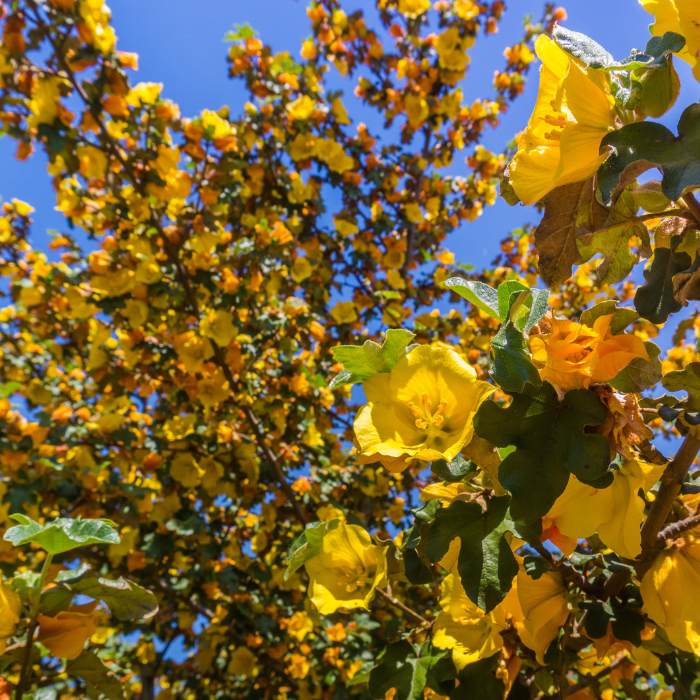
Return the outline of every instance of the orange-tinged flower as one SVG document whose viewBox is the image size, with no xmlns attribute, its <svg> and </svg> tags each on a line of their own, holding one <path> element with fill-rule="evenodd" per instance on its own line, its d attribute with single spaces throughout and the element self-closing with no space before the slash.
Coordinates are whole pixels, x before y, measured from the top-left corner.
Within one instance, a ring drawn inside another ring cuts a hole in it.
<svg viewBox="0 0 700 700">
<path fill-rule="evenodd" d="M 592 328 L 567 319 L 559 319 L 551 315 L 543 320 L 537 327 L 538 335 L 531 335 L 530 344 L 533 359 L 545 365 L 540 371 L 541 378 L 566 390 L 589 387 L 593 383 L 603 383 L 611 380 L 636 358 L 649 359 L 643 341 L 634 335 L 628 334 L 613 335 L 610 331 L 612 315 L 600 316 L 594 323 Z"/>
<path fill-rule="evenodd" d="M 66 659 L 75 659 L 82 653 L 85 641 L 96 632 L 97 628 L 96 624 L 102 615 L 94 610 L 98 603 L 94 602 L 89 604 L 80 606 L 72 606 L 66 611 L 59 612 L 54 618 L 44 615 L 38 615 L 39 631 L 37 639 L 43 645 L 55 656 Z"/>
</svg>

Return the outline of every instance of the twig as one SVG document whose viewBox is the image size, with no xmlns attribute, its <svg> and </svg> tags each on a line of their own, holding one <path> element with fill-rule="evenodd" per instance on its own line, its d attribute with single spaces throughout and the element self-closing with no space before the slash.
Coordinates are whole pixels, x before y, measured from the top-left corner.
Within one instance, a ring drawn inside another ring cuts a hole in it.
<svg viewBox="0 0 700 700">
<path fill-rule="evenodd" d="M 684 532 L 691 529 L 700 524 L 700 514 L 695 514 L 685 519 L 672 524 L 661 530 L 657 536 L 657 540 L 660 545 L 664 545 L 666 541 L 675 539 Z"/>
<path fill-rule="evenodd" d="M 692 192 L 689 192 L 683 195 L 682 199 L 688 207 L 691 212 L 698 223 L 700 223 L 700 204 L 697 200 Z"/>
<path fill-rule="evenodd" d="M 550 567 L 559 573 L 567 581 L 573 584 L 579 588 L 597 597 L 602 596 L 602 588 L 589 582 L 586 577 L 576 570 L 567 562 L 557 559 L 543 546 L 539 546 L 534 549 L 546 560 Z"/>
<path fill-rule="evenodd" d="M 582 680 L 568 687 L 568 694 L 573 694 L 584 689 L 600 680 L 611 673 L 615 669 L 626 661 L 626 656 L 624 656 L 610 664 L 610 665 L 596 674 L 592 674 L 587 676 Z M 561 693 L 556 693 L 552 698 L 561 698 Z"/>
<path fill-rule="evenodd" d="M 379 594 L 391 604 L 399 609 L 406 614 L 414 618 L 422 627 L 429 628 L 433 623 L 429 621 L 416 612 L 411 609 L 397 599 L 390 593 L 377 587 L 376 592 Z"/>
</svg>

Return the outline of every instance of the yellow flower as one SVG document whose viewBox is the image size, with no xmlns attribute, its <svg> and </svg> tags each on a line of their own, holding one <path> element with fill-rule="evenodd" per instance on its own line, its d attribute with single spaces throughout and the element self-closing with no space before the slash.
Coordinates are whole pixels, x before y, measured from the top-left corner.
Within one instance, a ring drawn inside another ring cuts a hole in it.
<svg viewBox="0 0 700 700">
<path fill-rule="evenodd" d="M 227 668 L 227 672 L 232 675 L 242 675 L 247 677 L 252 676 L 255 668 L 255 655 L 246 647 L 237 647 L 230 655 L 229 663 Z"/>
<path fill-rule="evenodd" d="M 313 623 L 307 614 L 302 611 L 300 611 L 293 614 L 287 626 L 287 633 L 296 639 L 301 642 L 309 633 L 313 631 Z"/>
<path fill-rule="evenodd" d="M 21 603 L 19 596 L 0 579 L 0 654 L 4 653 L 6 648 L 7 640 L 15 634 L 20 619 Z"/>
<path fill-rule="evenodd" d="M 443 507 L 448 507 L 459 495 L 468 491 L 467 487 L 461 482 L 456 483 L 438 482 L 427 486 L 420 491 L 420 499 L 427 501 L 436 498 L 440 500 Z"/>
<path fill-rule="evenodd" d="M 686 45 L 677 55 L 692 66 L 694 75 L 700 82 L 700 6 L 696 0 L 639 0 L 644 9 L 655 17 L 655 23 L 650 26 L 653 36 L 661 36 L 666 32 L 675 32 L 685 37 Z"/>
<path fill-rule="evenodd" d="M 233 316 L 230 312 L 223 310 L 215 311 L 211 310 L 200 324 L 201 334 L 215 341 L 218 346 L 226 348 L 230 343 L 238 334 L 238 330 L 233 324 Z"/>
<path fill-rule="evenodd" d="M 666 465 L 656 465 L 629 459 L 619 470 L 615 471 L 612 485 L 604 489 L 596 489 L 581 482 L 572 475 L 564 492 L 556 501 L 544 519 L 543 530 L 568 557 L 575 549 L 578 539 L 590 536 L 597 532 L 602 542 L 621 557 L 635 559 L 641 552 L 641 541 L 640 528 L 644 518 L 644 500 L 638 495 L 640 490 L 645 494 L 657 481 Z M 557 540 L 557 533 L 564 537 Z"/>
<path fill-rule="evenodd" d="M 155 104 L 159 97 L 161 91 L 163 87 L 163 83 L 152 83 L 140 82 L 129 91 L 126 97 L 126 102 L 130 105 L 137 108 L 142 106 Z"/>
<path fill-rule="evenodd" d="M 442 582 L 440 604 L 442 611 L 435 620 L 433 643 L 439 648 L 452 650 L 453 661 L 459 671 L 468 664 L 498 653 L 503 646 L 503 641 L 500 632 L 507 628 L 507 621 L 505 609 L 502 603 L 488 614 L 476 606 L 467 596 L 458 575 L 449 573 Z"/>
<path fill-rule="evenodd" d="M 183 486 L 187 488 L 194 487 L 200 484 L 204 471 L 190 453 L 181 453 L 177 454 L 171 464 L 170 473 L 171 477 Z"/>
<path fill-rule="evenodd" d="M 194 336 L 186 341 L 183 345 L 177 348 L 177 353 L 179 358 L 183 363 L 187 372 L 194 373 L 200 370 L 205 360 L 213 356 L 214 352 L 213 348 L 209 340 L 198 336 Z"/>
<path fill-rule="evenodd" d="M 350 610 L 360 608 L 367 609 L 377 587 L 385 583 L 387 566 L 385 553 L 383 548 L 373 544 L 368 534 L 360 526 L 343 524 L 328 533 L 323 539 L 321 551 L 304 563 L 310 579 L 309 588 L 309 596 L 321 614 L 328 615 L 339 609 Z"/>
<path fill-rule="evenodd" d="M 404 105 L 408 118 L 408 122 L 411 127 L 415 129 L 419 128 L 429 116 L 429 108 L 426 99 L 420 95 L 410 94 L 404 98 Z"/>
<path fill-rule="evenodd" d="M 559 630 L 565 623 L 569 615 L 566 597 L 567 592 L 562 577 L 556 572 L 546 572 L 537 580 L 530 577 L 522 568 L 517 575 L 517 593 L 523 616 L 522 622 L 516 624 L 521 641 L 529 648 L 535 651 L 538 663 L 545 665 L 544 655 L 551 642 L 557 637 Z"/>
<path fill-rule="evenodd" d="M 120 296 L 129 292 L 135 288 L 137 283 L 134 276 L 134 272 L 126 267 L 115 271 L 110 271 L 103 275 L 96 275 L 91 278 L 91 285 L 94 291 L 98 291 L 107 297 L 113 297 Z"/>
<path fill-rule="evenodd" d="M 346 302 L 339 302 L 331 309 L 330 314 L 338 324 L 347 323 L 353 323 L 359 319 L 355 310 L 355 304 L 351 301 Z"/>
<path fill-rule="evenodd" d="M 446 70 L 457 71 L 464 71 L 469 59 L 465 51 L 473 41 L 467 39 L 463 40 L 460 36 L 458 27 L 452 27 L 439 35 L 436 44 L 436 50 L 438 54 L 440 67 Z"/>
<path fill-rule="evenodd" d="M 398 8 L 400 12 L 410 18 L 415 18 L 421 15 L 431 8 L 430 0 L 399 0 Z"/>
<path fill-rule="evenodd" d="M 697 601 L 700 594 L 700 541 L 692 534 L 687 534 L 657 556 L 653 566 L 644 576 L 641 583 L 641 591 L 645 612 L 658 624 L 665 628 L 672 628 L 683 622 L 700 622 L 700 606 Z"/>
<path fill-rule="evenodd" d="M 403 471 L 412 459 L 431 461 L 439 459 L 452 460 L 473 436 L 473 416 L 483 401 L 494 391 L 494 387 L 476 378 L 476 372 L 452 349 L 425 345 L 417 348 L 399 360 L 390 373 L 378 373 L 365 380 L 363 386 L 369 403 L 359 411 L 353 425 L 362 458 L 374 457 L 396 472 Z M 397 458 L 402 458 L 402 462 L 396 463 Z"/>
<path fill-rule="evenodd" d="M 589 387 L 590 383 L 603 383 L 612 379 L 636 358 L 649 359 L 643 340 L 631 334 L 611 335 L 610 326 L 612 315 L 600 316 L 594 323 L 593 328 L 565 319 L 557 319 L 553 315 L 544 319 L 538 326 L 539 335 L 531 335 L 530 344 L 533 359 L 546 365 L 540 372 L 541 378 L 566 390 Z"/>
<path fill-rule="evenodd" d="M 202 404 L 208 407 L 212 407 L 227 400 L 230 394 L 229 385 L 221 369 L 217 368 L 214 372 L 205 374 L 203 378 L 197 382 L 197 396 Z"/>
<path fill-rule="evenodd" d="M 85 641 L 97 631 L 96 623 L 102 615 L 94 610 L 97 603 L 95 602 L 80 606 L 72 606 L 68 610 L 60 612 L 54 617 L 38 615 L 39 631 L 37 639 L 43 645 L 55 656 L 66 659 L 75 659 L 82 653 Z"/>
<path fill-rule="evenodd" d="M 510 182 L 518 196 L 525 204 L 532 204 L 556 187 L 587 178 L 594 174 L 608 154 L 599 155 L 600 143 L 605 134 L 615 127 L 615 102 L 611 96 L 608 83 L 594 71 L 588 74 L 585 65 L 565 52 L 549 37 L 541 35 L 535 45 L 537 55 L 542 61 L 539 90 L 536 105 L 527 127 L 520 139 L 518 151 L 510 165 Z"/>
<path fill-rule="evenodd" d="M 105 175 L 108 164 L 108 160 L 106 155 L 103 151 L 96 147 L 91 145 L 80 146 L 75 150 L 80 164 L 79 168 L 81 175 L 88 179 L 101 178 Z"/>
<path fill-rule="evenodd" d="M 308 95 L 304 95 L 291 102 L 287 106 L 287 111 L 293 120 L 305 120 L 310 118 L 315 109 L 315 104 L 312 98 Z"/>
</svg>

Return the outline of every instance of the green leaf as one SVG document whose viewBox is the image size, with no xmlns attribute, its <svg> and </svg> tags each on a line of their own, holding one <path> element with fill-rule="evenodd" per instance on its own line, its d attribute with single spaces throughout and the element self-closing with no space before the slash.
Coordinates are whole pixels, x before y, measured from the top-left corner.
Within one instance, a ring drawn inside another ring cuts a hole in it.
<svg viewBox="0 0 700 700">
<path fill-rule="evenodd" d="M 10 542 L 15 546 L 20 546 L 31 543 L 35 543 L 51 554 L 59 554 L 83 546 L 94 544 L 118 544 L 120 539 L 112 521 L 104 519 L 85 520 L 81 518 L 59 518 L 43 526 L 20 513 L 10 517 L 21 524 L 7 530 L 4 536 L 5 540 Z"/>
<path fill-rule="evenodd" d="M 521 329 L 525 333 L 529 333 L 533 326 L 543 319 L 549 307 L 549 299 L 550 295 L 549 291 L 545 289 L 531 288 L 532 300 L 529 312 L 525 318 L 525 321 Z"/>
<path fill-rule="evenodd" d="M 700 104 L 692 104 L 684 110 L 678 124 L 678 137 L 663 125 L 651 122 L 640 122 L 626 125 L 606 135 L 601 142 L 601 149 L 607 146 L 612 149 L 611 155 L 601 166 L 598 172 L 598 182 L 604 202 L 609 203 L 611 192 L 617 184 L 619 177 L 626 167 L 636 161 L 646 161 L 652 166 L 659 167 L 663 174 L 662 183 L 662 192 L 670 200 L 678 200 L 686 187 L 700 184 Z"/>
<path fill-rule="evenodd" d="M 285 580 L 288 580 L 290 576 L 302 566 L 307 560 L 316 555 L 321 551 L 322 543 L 324 536 L 338 527 L 341 520 L 336 518 L 329 521 L 320 523 L 308 523 L 305 530 L 292 544 L 288 553 L 288 565 L 285 574 Z"/>
<path fill-rule="evenodd" d="M 98 576 L 90 570 L 78 581 L 67 586 L 73 593 L 87 596 L 94 599 L 103 601 L 110 609 L 113 615 L 121 621 L 130 620 L 149 620 L 158 610 L 158 603 L 153 593 L 131 581 L 121 577 L 115 580 L 106 579 Z"/>
<path fill-rule="evenodd" d="M 686 44 L 685 38 L 679 34 L 672 32 L 667 32 L 662 36 L 655 36 L 648 41 L 644 51 L 633 51 L 630 56 L 618 62 L 614 62 L 606 66 L 606 70 L 623 70 L 630 71 L 642 69 L 649 70 L 665 68 L 668 62 L 664 56 L 669 53 L 678 53 Z"/>
<path fill-rule="evenodd" d="M 374 700 L 381 700 L 391 688 L 395 688 L 395 700 L 417 700 L 423 697 L 423 693 L 426 683 L 426 676 L 425 667 L 419 663 L 419 659 L 412 644 L 405 640 L 388 645 L 380 659 L 379 663 L 370 671 L 368 688 L 370 696 Z"/>
<path fill-rule="evenodd" d="M 600 254 L 603 258 L 596 270 L 600 283 L 615 284 L 626 278 L 641 257 L 649 258 L 652 254 L 647 227 L 642 223 L 633 220 L 640 208 L 635 202 L 630 189 L 625 189 L 616 203 L 614 208 L 602 229 L 579 236 L 576 240 L 582 263 L 588 262 L 593 257 Z M 630 241 L 635 237 L 640 244 L 639 251 L 633 255 L 630 249 Z"/>
<path fill-rule="evenodd" d="M 365 342 L 362 346 L 339 346 L 331 349 L 336 362 L 343 364 L 344 368 L 329 384 L 330 389 L 361 382 L 375 374 L 383 372 L 390 372 L 396 364 L 406 353 L 409 345 L 415 334 L 403 329 L 389 329 L 386 333 L 386 337 L 382 346 L 371 340 Z"/>
<path fill-rule="evenodd" d="M 523 559 L 523 566 L 526 572 L 532 579 L 537 580 L 550 569 L 546 560 L 542 557 L 538 556 L 526 555 Z"/>
<path fill-rule="evenodd" d="M 514 302 L 513 293 L 530 292 L 530 288 L 517 280 L 508 280 L 503 282 L 499 285 L 497 290 L 498 300 L 498 306 L 499 320 L 504 321 L 508 316 Z"/>
<path fill-rule="evenodd" d="M 86 683 L 88 691 L 98 694 L 102 693 L 109 700 L 123 700 L 124 696 L 123 687 L 115 675 L 108 668 L 99 657 L 89 651 L 83 651 L 79 657 L 68 661 L 65 670 L 67 674 L 78 677 Z"/>
<path fill-rule="evenodd" d="M 584 34 L 570 30 L 560 26 L 556 26 L 551 36 L 563 50 L 577 58 L 591 68 L 605 68 L 614 64 L 614 60 L 611 54 L 600 45 Z"/>
<path fill-rule="evenodd" d="M 495 608 L 506 596 L 518 571 L 518 565 L 504 534 L 512 528 L 506 518 L 510 500 L 508 496 L 490 498 L 488 510 L 484 511 L 479 503 L 454 500 L 449 507 L 438 511 L 426 535 L 426 557 L 433 562 L 438 562 L 448 551 L 451 542 L 456 536 L 461 540 L 457 567 L 465 592 L 472 602 L 488 613 Z"/>
<path fill-rule="evenodd" d="M 638 288 L 634 298 L 635 307 L 640 316 L 656 324 L 661 324 L 666 322 L 670 314 L 675 313 L 683 307 L 682 303 L 675 298 L 673 278 L 677 273 L 687 269 L 691 264 L 690 256 L 686 253 L 675 252 L 670 248 L 661 248 L 657 247 L 654 252 L 654 256 L 651 265 L 644 270 L 646 284 Z M 678 240 L 675 236 L 673 241 Z"/>
<path fill-rule="evenodd" d="M 484 402 L 474 418 L 475 433 L 500 448 L 513 445 L 517 448 L 505 457 L 499 468 L 499 481 L 512 494 L 511 513 L 513 519 L 529 524 L 544 516 L 567 485 L 570 473 L 587 480 L 597 479 L 605 473 L 609 464 L 609 445 L 602 435 L 584 434 L 584 427 L 602 424 L 607 411 L 595 393 L 588 390 L 573 390 L 566 393 L 562 402 L 558 401 L 556 389 L 545 381 L 540 387 L 526 384 L 523 393 L 513 393 L 513 402 L 506 408 L 501 408 L 492 401 Z"/>
<path fill-rule="evenodd" d="M 495 675 L 498 665 L 498 654 L 491 657 L 467 665 L 459 672 L 458 677 L 459 684 L 454 692 L 450 696 L 450 700 L 503 700 L 505 693 L 505 683 Z"/>
<path fill-rule="evenodd" d="M 610 315 L 614 316 L 610 324 L 610 331 L 614 336 L 624 331 L 627 326 L 639 319 L 639 314 L 631 308 L 623 307 L 619 307 L 616 300 L 606 300 L 595 305 L 581 314 L 580 320 L 582 324 L 592 328 L 596 320 L 601 317 Z"/>
<path fill-rule="evenodd" d="M 461 481 L 468 475 L 477 471 L 479 467 L 472 462 L 466 460 L 458 454 L 449 464 L 446 460 L 438 460 L 431 463 L 431 469 L 436 476 L 449 483 L 457 483 Z"/>
<path fill-rule="evenodd" d="M 606 603 L 588 601 L 580 603 L 579 607 L 587 611 L 585 626 L 587 635 L 595 640 L 606 636 L 608 631 L 608 624 L 612 626 L 613 635 L 618 639 L 631 642 L 635 646 L 639 646 L 643 643 L 640 634 L 645 628 L 644 617 L 627 604 L 622 604 L 613 598 Z"/>
<path fill-rule="evenodd" d="M 683 403 L 684 409 L 691 412 L 695 412 L 700 410 L 700 362 L 692 362 L 685 366 L 683 370 L 678 370 L 670 372 L 663 377 L 662 382 L 663 386 L 671 392 L 684 391 L 689 395 Z"/>
<path fill-rule="evenodd" d="M 458 294 L 495 319 L 502 321 L 503 319 L 499 313 L 499 299 L 498 292 L 488 285 L 481 282 L 466 280 L 460 277 L 454 277 L 446 280 L 440 284 L 441 288 L 448 289 Z"/>
<path fill-rule="evenodd" d="M 661 362 L 659 358 L 661 351 L 659 347 L 649 340 L 644 342 L 650 361 L 639 358 L 634 359 L 629 365 L 618 373 L 609 383 L 613 388 L 624 393 L 639 393 L 652 386 L 662 379 L 663 373 Z"/>
<path fill-rule="evenodd" d="M 541 384 L 539 372 L 532 362 L 526 337 L 509 318 L 503 323 L 496 336 L 492 339 L 490 352 L 492 363 L 489 373 L 492 379 L 504 390 L 510 393 L 522 391 L 526 383 L 537 385 Z"/>
</svg>

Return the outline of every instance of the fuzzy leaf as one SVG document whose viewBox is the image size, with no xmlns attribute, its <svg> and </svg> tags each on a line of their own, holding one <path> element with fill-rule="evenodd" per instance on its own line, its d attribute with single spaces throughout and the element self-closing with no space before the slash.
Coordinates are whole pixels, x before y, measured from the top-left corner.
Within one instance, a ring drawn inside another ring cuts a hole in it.
<svg viewBox="0 0 700 700">
<path fill-rule="evenodd" d="M 325 535 L 339 526 L 340 520 L 336 518 L 326 522 L 318 523 L 308 523 L 305 530 L 292 544 L 288 553 L 288 565 L 285 574 L 285 581 L 309 559 L 317 554 L 321 551 L 322 542 Z"/>
<path fill-rule="evenodd" d="M 506 456 L 499 468 L 499 481 L 512 494 L 511 513 L 514 520 L 530 524 L 546 514 L 567 485 L 570 472 L 585 480 L 593 480 L 603 476 L 609 464 L 609 447 L 606 439 L 601 435 L 584 434 L 584 427 L 602 424 L 607 411 L 594 392 L 587 390 L 574 390 L 567 392 L 561 403 L 552 384 L 545 382 L 541 386 L 525 385 L 523 393 L 513 393 L 513 400 L 509 408 L 501 408 L 493 401 L 484 402 L 475 416 L 474 425 L 475 433 L 498 447 L 515 446 L 515 450 Z"/>
<path fill-rule="evenodd" d="M 9 516 L 20 524 L 7 530 L 4 536 L 5 540 L 10 542 L 15 546 L 20 546 L 31 543 L 37 544 L 51 554 L 59 554 L 83 546 L 94 544 L 118 544 L 120 539 L 112 521 L 104 519 L 85 520 L 81 518 L 60 518 L 42 525 L 21 514 Z"/>
<path fill-rule="evenodd" d="M 448 508 L 441 509 L 436 513 L 434 521 L 428 530 L 426 538 L 426 557 L 433 562 L 438 562 L 448 551 L 451 542 L 456 536 L 461 540 L 457 567 L 466 595 L 480 608 L 489 612 L 503 600 L 512 587 L 512 582 L 518 571 L 518 565 L 504 534 L 512 528 L 506 517 L 510 500 L 508 496 L 491 498 L 487 512 L 477 502 L 453 501 Z"/>
<path fill-rule="evenodd" d="M 100 693 L 110 700 L 123 700 L 124 696 L 123 687 L 115 675 L 108 668 L 99 657 L 89 651 L 83 651 L 79 657 L 68 662 L 65 670 L 67 674 L 78 677 L 86 683 L 89 691 L 93 691 L 98 697 Z"/>
</svg>

